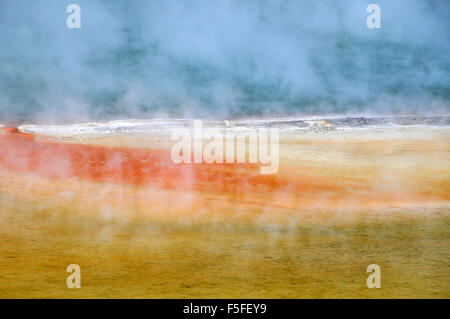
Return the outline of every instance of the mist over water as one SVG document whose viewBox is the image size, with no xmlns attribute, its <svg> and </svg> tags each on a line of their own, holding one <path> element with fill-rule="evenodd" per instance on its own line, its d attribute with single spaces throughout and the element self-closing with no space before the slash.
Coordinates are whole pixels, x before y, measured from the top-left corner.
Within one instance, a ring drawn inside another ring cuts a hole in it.
<svg viewBox="0 0 450 319">
<path fill-rule="evenodd" d="M 228 118 L 324 114 L 448 114 L 450 107 L 450 1 L 381 1 L 236 1 L 156 1 L 44 0 L 34 1 L 0 1 L 0 122 L 15 122 L 58 123 L 131 118 L 177 117 Z M 366 25 L 368 3 L 378 3 L 381 8 L 381 29 L 368 29 Z M 66 8 L 72 2 L 81 6 L 81 29 L 68 29 Z"/>
</svg>

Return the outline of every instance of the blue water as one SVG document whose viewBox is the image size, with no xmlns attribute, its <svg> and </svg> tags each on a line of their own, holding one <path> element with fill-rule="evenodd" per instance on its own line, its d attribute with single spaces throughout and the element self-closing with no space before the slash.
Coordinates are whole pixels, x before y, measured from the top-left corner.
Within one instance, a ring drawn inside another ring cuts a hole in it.
<svg viewBox="0 0 450 319">
<path fill-rule="evenodd" d="M 114 1 L 86 0 L 70 1 L 42 0 L 32 1 L 0 1 L 0 122 L 79 122 L 87 120 L 107 120 L 129 118 L 194 117 L 223 119 L 301 115 L 360 114 L 378 115 L 401 114 L 450 114 L 450 1 L 376 1 L 381 7 L 381 29 L 366 28 L 367 5 L 373 1 L 151 1 Z M 82 29 L 67 29 L 66 24 L 66 6 L 74 1 L 81 6 Z"/>
</svg>

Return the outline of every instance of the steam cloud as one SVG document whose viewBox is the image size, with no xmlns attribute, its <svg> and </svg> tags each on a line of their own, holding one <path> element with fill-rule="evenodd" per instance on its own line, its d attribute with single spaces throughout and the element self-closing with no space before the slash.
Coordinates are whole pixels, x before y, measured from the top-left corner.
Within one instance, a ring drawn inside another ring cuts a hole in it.
<svg viewBox="0 0 450 319">
<path fill-rule="evenodd" d="M 181 117 L 224 118 L 254 116 L 369 113 L 373 114 L 448 113 L 450 97 L 450 60 L 449 56 L 450 2 L 421 0 L 371 1 L 276 1 L 208 0 L 170 1 L 42 0 L 36 1 L 10 0 L 0 2 L 0 122 L 69 122 L 137 117 Z M 367 29 L 366 24 L 366 6 L 373 1 L 381 6 L 381 29 Z M 66 24 L 66 6 L 75 2 L 81 6 L 81 29 L 67 29 Z"/>
</svg>

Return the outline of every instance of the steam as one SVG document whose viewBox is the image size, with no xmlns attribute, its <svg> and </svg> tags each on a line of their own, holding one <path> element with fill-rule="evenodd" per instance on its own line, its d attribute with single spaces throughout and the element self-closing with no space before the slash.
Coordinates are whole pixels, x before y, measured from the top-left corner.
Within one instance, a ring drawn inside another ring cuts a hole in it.
<svg viewBox="0 0 450 319">
<path fill-rule="evenodd" d="M 371 1 L 219 1 L 156 1 L 46 0 L 34 1 L 17 0 L 0 2 L 0 121 L 49 123 L 132 118 L 176 117 L 227 118 L 255 116 L 368 113 L 375 114 L 448 113 L 450 97 L 450 66 L 448 32 L 449 28 L 450 4 L 445 1 L 376 1 L 381 7 L 382 29 L 367 29 L 365 22 L 367 17 L 366 8 Z M 64 9 L 73 2 L 81 6 L 82 29 L 67 29 L 65 22 L 68 15 Z"/>
</svg>

